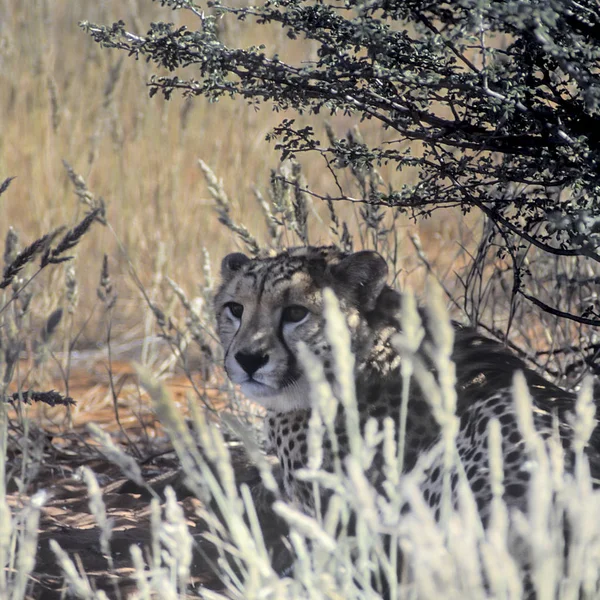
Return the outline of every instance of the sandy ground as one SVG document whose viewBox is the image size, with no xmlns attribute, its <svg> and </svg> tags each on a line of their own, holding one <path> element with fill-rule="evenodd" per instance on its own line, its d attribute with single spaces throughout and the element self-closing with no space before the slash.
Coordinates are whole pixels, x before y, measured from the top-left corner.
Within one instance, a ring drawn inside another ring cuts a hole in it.
<svg viewBox="0 0 600 600">
<path fill-rule="evenodd" d="M 148 397 L 140 387 L 131 361 L 119 360 L 112 364 L 112 378 L 105 357 L 94 360 L 76 361 L 69 376 L 69 395 L 77 403 L 67 412 L 64 407 L 52 408 L 36 402 L 27 409 L 37 424 L 31 434 L 44 451 L 40 469 L 23 494 L 13 483 L 8 490 L 8 502 L 14 509 L 25 505 L 36 491 L 44 489 L 50 496 L 42 511 L 36 560 L 28 598 L 51 599 L 63 597 L 68 588 L 49 544 L 50 539 L 56 540 L 88 577 L 92 588 L 105 590 L 109 598 L 126 598 L 137 589 L 129 550 L 131 545 L 138 544 L 147 558 L 151 540 L 150 511 L 150 494 L 129 481 L 118 468 L 101 455 L 86 430 L 87 423 L 92 422 L 111 432 L 113 439 L 126 449 L 131 439 L 135 444 L 145 480 L 162 496 L 166 485 L 172 485 L 184 510 L 190 532 L 195 540 L 192 584 L 219 590 L 223 586 L 211 563 L 217 554 L 214 547 L 203 539 L 206 525 L 196 514 L 202 504 L 187 491 L 180 473 L 178 460 L 154 415 Z M 93 470 L 101 487 L 108 516 L 114 522 L 111 548 L 114 565 L 112 571 L 100 548 L 98 527 L 88 505 L 87 489 L 81 475 L 84 465 Z M 258 509 L 267 542 L 280 557 L 283 549 L 282 528 L 266 504 Z M 183 412 L 193 390 L 191 382 L 183 375 L 164 377 L 164 384 Z M 258 473 L 241 449 L 233 447 L 232 458 L 238 481 L 259 486 Z M 21 454 L 17 451 L 8 455 L 8 466 L 20 464 Z M 222 407 L 217 388 L 207 391 L 217 407 Z M 48 385 L 64 393 L 65 385 L 59 377 Z M 115 419 L 115 405 L 112 390 L 116 392 L 122 430 Z M 200 378 L 194 382 L 202 386 Z"/>
</svg>

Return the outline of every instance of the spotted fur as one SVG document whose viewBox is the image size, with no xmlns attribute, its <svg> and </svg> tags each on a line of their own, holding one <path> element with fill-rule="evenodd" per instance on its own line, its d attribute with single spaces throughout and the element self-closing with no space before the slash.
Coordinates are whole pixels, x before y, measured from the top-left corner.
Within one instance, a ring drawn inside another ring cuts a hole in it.
<svg viewBox="0 0 600 600">
<path fill-rule="evenodd" d="M 267 408 L 266 424 L 268 443 L 280 460 L 286 494 L 306 509 L 312 510 L 311 488 L 294 478 L 295 471 L 307 465 L 308 453 L 307 432 L 311 409 L 308 383 L 297 358 L 299 342 L 304 342 L 319 358 L 329 379 L 333 380 L 331 349 L 324 334 L 323 289 L 329 287 L 335 291 L 351 332 L 352 348 L 356 358 L 355 379 L 361 426 L 372 416 L 379 421 L 390 415 L 398 424 L 402 392 L 401 359 L 391 340 L 400 330 L 398 315 L 402 296 L 386 285 L 387 265 L 375 252 L 345 254 L 332 247 L 306 247 L 252 260 L 238 253 L 224 258 L 222 268 L 223 282 L 215 300 L 219 334 L 225 350 L 225 367 L 233 382 L 241 385 L 243 392 Z M 531 475 L 512 397 L 513 373 L 523 371 L 534 403 L 534 424 L 544 438 L 558 434 L 566 451 L 566 465 L 569 469 L 572 458 L 570 451 L 572 433 L 567 416 L 574 408 L 575 396 L 555 386 L 531 370 L 504 346 L 477 334 L 474 330 L 455 325 L 455 343 L 452 358 L 456 365 L 457 415 L 460 420 L 457 447 L 461 463 L 485 523 L 491 496 L 487 450 L 488 425 L 492 417 L 500 421 L 504 464 L 504 498 L 508 505 L 526 508 L 526 489 Z M 427 401 L 411 383 L 405 451 L 404 471 L 411 471 L 417 460 L 439 440 L 440 430 Z M 442 487 L 442 461 L 431 464 L 422 487 L 424 497 L 439 516 Z M 600 430 L 596 427 L 587 450 L 593 478 L 600 479 Z M 336 441 L 341 457 L 349 451 L 344 418 L 341 407 L 336 418 Z M 382 457 L 377 456 L 368 475 L 375 484 L 381 480 Z M 324 437 L 324 468 L 331 468 L 333 461 L 331 439 Z M 454 490 L 459 474 L 451 473 L 451 485 Z"/>
</svg>

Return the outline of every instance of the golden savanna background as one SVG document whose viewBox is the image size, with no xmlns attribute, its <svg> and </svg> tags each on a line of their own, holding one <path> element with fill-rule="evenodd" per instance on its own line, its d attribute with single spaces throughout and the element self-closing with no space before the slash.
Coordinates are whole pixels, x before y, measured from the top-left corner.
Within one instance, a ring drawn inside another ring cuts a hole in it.
<svg viewBox="0 0 600 600">
<path fill-rule="evenodd" d="M 287 190 L 290 219 L 280 218 L 273 237 L 265 209 L 278 199 L 275 173 L 297 173 L 296 164 L 284 163 L 267 136 L 285 117 L 315 128 L 325 147 L 328 127 L 337 138 L 360 136 L 373 147 L 389 141 L 402 149 L 406 144 L 373 120 L 359 121 L 360 115 L 275 113 L 270 105 L 225 98 L 213 104 L 202 97 L 148 95 L 150 76 L 166 74 L 147 62 L 99 46 L 78 24 L 83 21 L 106 25 L 122 19 L 130 32 L 143 36 L 153 21 L 200 29 L 199 18 L 190 11 L 169 9 L 149 0 L 0 0 L 0 395 L 4 408 L 0 422 L 0 537 L 0 598 L 63 599 L 68 587 L 85 599 L 125 598 L 135 590 L 139 598 L 184 597 L 198 584 L 209 598 L 224 597 L 210 591 L 228 586 L 229 597 L 283 597 L 264 593 L 266 588 L 281 592 L 293 579 L 283 575 L 291 550 L 271 509 L 255 512 L 248 487 L 242 503 L 235 483 L 254 482 L 268 470 L 251 433 L 260 429 L 260 410 L 242 398 L 223 373 L 211 301 L 223 255 L 234 250 L 248 250 L 242 238 L 256 237 L 258 245 L 280 247 L 301 244 L 293 209 L 306 202 L 310 244 L 344 243 L 352 235 L 355 249 L 370 247 L 381 251 L 391 266 L 390 284 L 421 294 L 435 280 L 452 316 L 507 344 L 532 366 L 570 389 L 581 383 L 591 348 L 574 347 L 574 340 L 597 340 L 584 325 L 536 311 L 515 292 L 516 273 L 534 273 L 526 282 L 530 295 L 579 315 L 588 287 L 574 286 L 561 298 L 557 282 L 579 281 L 582 272 L 591 287 L 597 275 L 575 256 L 550 257 L 524 243 L 509 257 L 503 253 L 507 242 L 479 215 L 446 208 L 416 222 L 395 211 L 358 202 L 331 202 Z M 315 58 L 316 47 L 308 40 L 290 40 L 281 28 L 236 21 L 230 14 L 218 22 L 223 44 L 241 48 L 264 44 L 266 53 L 298 64 Z M 339 179 L 346 194 L 362 200 L 359 179 L 314 153 L 297 155 L 302 174 L 301 185 L 321 197 L 340 196 Z M 443 541 L 431 551 L 430 540 L 445 540 L 432 518 L 427 529 L 415 528 L 428 569 L 422 580 L 429 586 L 432 560 L 439 560 L 440 582 L 460 585 Z M 479 529 L 470 520 L 468 536 L 459 521 L 455 557 L 467 562 L 470 574 L 479 569 Z M 75 239 L 55 264 L 39 269 L 46 244 L 33 251 L 27 247 L 59 228 L 51 247 Z M 384 190 L 413 182 L 417 174 L 386 167 L 369 175 Z M 315 597 L 333 583 L 330 574 L 313 569 Z M 104 218 L 84 232 L 80 226 L 93 207 L 104 207 Z M 573 488 L 584 513 L 596 497 Z M 181 79 L 197 77 L 193 67 L 176 72 Z M 315 537 L 306 556 L 321 551 Z M 355 584 L 351 567 L 346 584 Z M 169 497 L 168 484 L 178 493 Z"/>
<path fill-rule="evenodd" d="M 147 84 L 153 74 L 166 74 L 149 63 L 100 46 L 78 26 L 81 21 L 107 25 L 122 19 L 130 32 L 144 36 L 151 22 L 163 21 L 198 30 L 200 17 L 187 10 L 173 10 L 148 0 L 3 2 L 0 6 L 0 113 L 3 119 L 0 140 L 0 180 L 15 177 L 0 198 L 0 244 L 19 235 L 18 250 L 60 226 L 74 227 L 90 209 L 90 204 L 105 203 L 107 224 L 95 224 L 68 254 L 74 260 L 42 270 L 26 288 L 32 295 L 24 322 L 16 325 L 23 340 L 19 355 L 34 362 L 19 383 L 11 374 L 12 385 L 52 386 L 73 396 L 75 376 L 81 391 L 77 406 L 85 420 L 87 403 L 107 408 L 106 421 L 112 424 L 116 392 L 108 393 L 106 373 L 119 367 L 126 373 L 122 391 L 136 390 L 129 363 L 138 360 L 163 378 L 186 371 L 179 392 L 190 392 L 189 374 L 202 375 L 202 342 L 185 340 L 190 355 L 184 365 L 165 337 L 189 335 L 189 305 L 210 320 L 211 291 L 217 285 L 219 261 L 228 251 L 246 248 L 238 235 L 217 220 L 218 195 L 233 222 L 246 227 L 262 246 L 271 244 L 259 197 L 269 201 L 271 174 L 282 166 L 275 142 L 264 139 L 283 118 L 294 118 L 302 125 L 312 125 L 326 146 L 328 125 L 339 139 L 356 130 L 372 146 L 391 141 L 397 149 L 407 144 L 375 121 L 339 114 L 310 116 L 272 111 L 272 106 L 224 97 L 218 103 L 174 93 L 168 102 L 159 93 L 150 99 Z M 339 243 L 343 223 L 354 236 L 354 247 L 376 247 L 391 261 L 394 285 L 413 288 L 420 295 L 428 276 L 442 283 L 453 318 L 477 324 L 497 339 L 507 337 L 536 368 L 545 369 L 547 360 L 560 361 L 567 355 L 552 352 L 586 336 L 585 326 L 547 315 L 512 293 L 514 270 L 508 258 L 498 258 L 491 228 L 474 212 L 464 215 L 457 209 L 442 209 L 416 222 L 395 211 L 348 202 L 333 202 L 338 215 L 338 236 L 331 234 L 332 223 L 326 202 L 307 195 L 310 243 Z M 236 20 L 230 14 L 219 20 L 219 35 L 224 44 L 241 48 L 264 44 L 264 52 L 298 64 L 316 58 L 316 45 L 304 39 L 290 40 L 281 27 Z M 581 267 L 568 257 L 549 257 L 524 244 L 515 259 L 522 269 L 535 274 L 527 284 L 528 293 L 554 306 L 555 302 L 554 273 L 567 278 Z M 332 169 L 318 153 L 298 154 L 304 185 L 321 196 L 340 196 L 333 172 L 349 195 L 360 200 L 362 192 L 348 169 Z M 380 167 L 380 189 L 399 189 L 417 176 L 409 170 L 396 171 L 392 165 Z M 109 304 L 98 295 L 105 255 L 112 299 Z M 575 292 L 561 300 L 563 309 L 576 313 L 584 300 Z M 366 212 L 374 210 L 388 233 L 368 231 Z M 284 221 L 279 246 L 302 243 Z M 56 311 L 63 311 L 48 337 L 42 331 Z M 38 269 L 33 262 L 21 274 L 24 283 Z M 176 72 L 182 79 L 198 76 L 192 67 Z M 211 331 L 203 330 L 208 346 L 219 347 Z M 559 363 L 552 373 L 564 377 L 565 369 Z M 500 36 L 490 42 L 501 46 L 506 40 Z M 106 396 L 92 388 L 99 381 Z M 109 340 L 111 363 L 107 365 Z"/>
<path fill-rule="evenodd" d="M 82 19 L 106 25 L 123 18 L 131 32 L 143 34 L 151 21 L 163 20 L 198 28 L 197 17 L 185 11 L 173 11 L 147 0 L 93 2 L 41 1 L 22 3 L 4 1 L 0 26 L 0 110 L 3 118 L 0 145 L 1 177 L 17 177 L 0 201 L 0 239 L 4 240 L 9 227 L 16 229 L 23 245 L 61 224 L 74 224 L 86 208 L 79 203 L 62 161 L 67 161 L 95 196 L 105 199 L 110 227 L 95 227 L 76 251 L 75 269 L 79 288 L 78 324 L 87 320 L 95 302 L 103 255 L 108 254 L 110 272 L 119 294 L 114 335 L 134 338 L 143 335 L 139 293 L 132 285 L 118 239 L 145 286 L 164 285 L 156 279 L 166 274 L 193 295 L 202 278 L 203 248 L 207 250 L 215 267 L 223 254 L 237 246 L 230 231 L 218 225 L 198 159 L 203 160 L 222 182 L 232 204 L 232 215 L 260 239 L 265 224 L 253 190 L 266 194 L 271 170 L 278 167 L 279 155 L 265 136 L 285 115 L 274 113 L 267 104 L 258 107 L 225 98 L 213 105 L 202 97 L 184 98 L 175 94 L 169 102 L 158 95 L 149 100 L 146 84 L 156 67 L 99 46 L 77 26 Z M 407 273 L 415 267 L 414 252 L 407 233 L 420 233 L 432 261 L 441 253 L 447 262 L 456 252 L 458 219 L 449 219 L 448 212 L 416 226 L 405 219 L 395 223 L 404 253 L 401 261 Z M 222 40 L 242 47 L 264 42 L 267 52 L 298 61 L 310 59 L 313 48 L 304 40 L 293 42 L 278 28 L 239 23 L 229 16 L 222 21 Z M 313 155 L 300 157 L 309 186 L 320 194 L 337 193 L 324 161 Z M 63 268 L 54 269 L 42 286 L 47 312 L 64 302 Z M 359 120 L 341 116 L 305 119 L 319 131 L 327 118 L 341 138 Z M 376 123 L 361 124 L 361 134 L 374 144 L 386 135 Z M 97 319 L 93 316 L 78 342 L 80 346 L 98 341 Z M 326 225 L 312 215 L 313 242 L 329 242 Z M 384 181 L 398 187 L 409 174 L 383 170 Z M 358 209 L 345 207 L 351 228 Z M 327 214 L 322 202 L 314 200 L 315 213 Z M 193 68 L 179 76 L 195 76 Z M 462 243 L 471 237 L 461 232 Z"/>
</svg>

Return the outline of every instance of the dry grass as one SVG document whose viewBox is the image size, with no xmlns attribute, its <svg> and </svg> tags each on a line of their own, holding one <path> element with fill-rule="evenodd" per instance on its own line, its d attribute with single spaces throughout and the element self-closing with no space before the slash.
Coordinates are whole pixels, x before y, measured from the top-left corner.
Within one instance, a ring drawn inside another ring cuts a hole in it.
<svg viewBox="0 0 600 600">
<path fill-rule="evenodd" d="M 236 244 L 227 230 L 215 228 L 211 212 L 212 203 L 197 159 L 203 159 L 223 182 L 232 202 L 232 213 L 253 231 L 265 231 L 253 190 L 258 185 L 265 193 L 271 170 L 278 165 L 278 155 L 264 137 L 281 118 L 267 107 L 259 109 L 226 99 L 212 105 L 202 98 L 148 99 L 145 85 L 154 67 L 99 48 L 76 24 L 83 19 L 108 24 L 122 17 L 133 31 L 142 32 L 153 19 L 196 25 L 186 11 L 171 11 L 146 0 L 94 2 L 51 2 L 16 3 L 4 0 L 0 28 L 0 111 L 4 118 L 0 146 L 1 175 L 18 177 L 1 200 L 0 239 L 4 240 L 9 226 L 16 228 L 24 244 L 62 223 L 75 222 L 81 210 L 61 160 L 67 160 L 96 196 L 105 199 L 108 219 L 145 285 L 166 286 L 160 274 L 166 272 L 186 290 L 194 290 L 202 276 L 202 247 L 208 248 L 214 262 Z M 87 318 L 96 300 L 96 289 L 104 253 L 109 256 L 113 278 L 119 293 L 116 333 L 139 336 L 143 330 L 138 311 L 139 293 L 132 287 L 126 266 L 111 229 L 98 228 L 78 252 L 76 267 L 79 292 L 78 326 Z M 311 46 L 304 42 L 291 43 L 281 30 L 249 27 L 232 21 L 223 24 L 223 38 L 244 45 L 265 41 L 270 52 L 310 58 Z M 444 218 L 419 225 L 429 251 L 452 257 L 462 224 Z M 304 159 L 304 171 L 311 185 L 323 193 L 333 189 L 325 164 L 314 156 Z M 63 275 L 58 271 L 45 283 L 47 312 L 64 301 Z M 102 334 L 93 318 L 79 342 L 96 342 Z M 337 135 L 343 136 L 354 121 L 336 116 L 331 121 Z M 374 143 L 385 134 L 367 124 L 363 134 Z M 413 251 L 402 223 L 397 223 L 404 252 Z M 323 239 L 323 227 L 313 226 L 313 242 Z M 399 174 L 383 172 L 385 178 L 399 184 Z M 315 210 L 327 214 L 320 202 Z"/>
<path fill-rule="evenodd" d="M 75 408 L 22 407 L 0 420 L 0 508 L 6 528 L 0 550 L 11 571 L 0 580 L 0 593 L 12 585 L 16 598 L 24 595 L 40 513 L 43 544 L 38 544 L 39 577 L 55 591 L 61 587 L 56 557 L 81 598 L 101 598 L 71 561 L 75 553 L 94 561 L 111 546 L 116 563 L 100 564 L 116 578 L 134 574 L 141 597 L 150 598 L 154 589 L 180 596 L 190 576 L 189 535 L 175 499 L 169 495 L 163 521 L 156 501 L 149 507 L 134 494 L 116 493 L 115 473 L 97 458 L 97 447 L 109 443 L 82 433 L 83 424 L 92 419 L 122 442 L 110 457 L 118 463 L 125 448 L 129 467 L 137 460 L 148 477 L 167 464 L 151 454 L 169 448 L 162 426 L 172 431 L 180 462 L 171 457 L 169 466 L 182 464 L 197 496 L 216 500 L 226 521 L 223 525 L 207 507 L 186 506 L 187 518 L 213 542 L 222 580 L 233 598 L 266 591 L 280 597 L 335 588 L 334 573 L 349 568 L 350 549 L 341 544 L 329 562 L 311 570 L 311 560 L 327 555 L 335 518 L 327 529 L 279 503 L 276 511 L 293 527 L 290 539 L 298 556 L 296 578 L 281 578 L 270 566 L 248 489 L 231 487 L 231 470 L 221 432 L 209 427 L 199 405 L 219 410 L 223 399 L 250 423 L 254 414 L 218 372 L 219 349 L 212 335 L 211 278 L 222 255 L 241 244 L 233 229 L 243 233 L 242 226 L 262 244 L 269 240 L 264 215 L 255 196 L 255 187 L 269 200 L 269 177 L 279 158 L 264 137 L 282 116 L 227 100 L 211 105 L 201 98 L 148 99 L 145 88 L 153 66 L 98 48 L 76 25 L 82 19 L 106 24 L 121 18 L 137 33 L 150 21 L 163 20 L 196 26 L 188 13 L 170 11 L 146 0 L 0 2 L 0 112 L 4 116 L 0 146 L 0 182 L 13 175 L 17 177 L 0 196 L 0 240 L 14 240 L 10 226 L 19 234 L 20 251 L 62 225 L 54 246 L 94 208 L 105 201 L 107 225 L 95 224 L 71 253 L 76 260 L 46 269 L 7 310 L 13 283 L 0 296 L 0 373 L 11 392 L 54 387 L 78 400 Z M 360 228 L 359 206 L 346 206 L 339 213 L 360 245 L 377 246 L 400 272 L 394 283 L 421 291 L 426 273 L 432 271 L 455 299 L 454 314 L 484 315 L 502 329 L 509 319 L 506 284 L 488 253 L 479 263 L 475 254 L 481 223 L 447 211 L 416 225 L 387 213 L 384 222 L 393 225 L 393 232 L 379 240 L 376 228 Z M 475 537 L 460 541 L 462 531 L 475 517 L 468 512 L 450 515 L 456 549 L 442 543 L 427 511 L 401 525 L 417 549 L 411 568 L 425 574 L 435 553 L 435 582 L 424 575 L 417 584 L 449 589 L 458 597 L 463 597 L 458 572 L 483 568 L 473 557 L 481 550 L 493 558 L 509 554 L 504 544 Z M 222 36 L 242 46 L 262 42 L 273 52 L 309 58 L 312 48 L 304 42 L 292 45 L 281 31 L 224 22 Z M 544 337 L 549 348 L 577 339 L 579 329 L 523 319 L 523 307 L 516 309 L 513 332 L 531 348 L 539 348 Z M 325 204 L 306 202 L 311 243 L 340 241 L 328 233 L 331 224 Z M 310 186 L 320 192 L 333 191 L 329 172 L 316 157 L 303 157 L 302 167 Z M 476 264 L 465 303 L 454 273 Z M 195 421 L 195 437 L 205 443 L 208 463 L 180 419 L 189 409 Z M 69 557 L 47 539 L 72 540 L 87 532 L 82 548 L 69 548 Z M 161 382 L 172 375 L 176 362 L 186 374 L 170 379 L 176 402 L 171 404 Z M 149 393 L 144 392 L 130 363 L 149 365 L 153 374 L 144 376 Z M 335 134 L 342 137 L 355 122 L 342 116 L 330 121 Z M 280 246 L 299 242 L 292 218 L 281 234 Z M 96 480 L 87 467 L 104 474 L 104 500 L 111 511 L 104 513 Z M 374 144 L 386 135 L 368 123 L 360 133 Z M 596 506 L 598 499 L 588 488 L 578 507 Z M 33 495 L 38 486 L 53 486 L 54 499 Z M 339 499 L 340 514 L 351 509 L 352 493 Z M 428 598 L 427 591 L 407 583 L 406 593 Z M 382 171 L 383 179 L 399 186 L 401 174 Z M 148 403 L 149 395 L 157 402 L 161 427 Z M 268 466 L 257 460 L 266 486 L 270 480 Z M 14 278 L 25 282 L 31 265 L 27 264 Z M 15 246 L 3 262 L 10 265 L 19 255 Z M 216 204 L 229 227 L 217 226 Z M 360 598 L 361 590 L 350 579 L 344 583 Z M 576 484 L 589 485 L 584 473 L 577 473 Z M 14 463 L 6 475 L 7 446 Z M 118 521 L 113 539 L 108 526 L 113 517 Z M 53 567 L 51 583 L 44 580 L 48 564 Z M 136 503 L 131 514 L 124 514 L 126 502 Z M 378 549 L 368 544 L 358 550 L 367 554 Z M 415 487 L 409 500 L 420 508 Z M 134 544 L 152 547 L 144 556 Z M 420 547 L 424 523 L 429 536 Z M 83 483 L 76 467 L 84 463 Z M 204 589 L 206 598 L 222 597 Z M 87 509 L 86 489 L 94 504 Z M 5 476 L 14 489 L 5 490 Z"/>
</svg>

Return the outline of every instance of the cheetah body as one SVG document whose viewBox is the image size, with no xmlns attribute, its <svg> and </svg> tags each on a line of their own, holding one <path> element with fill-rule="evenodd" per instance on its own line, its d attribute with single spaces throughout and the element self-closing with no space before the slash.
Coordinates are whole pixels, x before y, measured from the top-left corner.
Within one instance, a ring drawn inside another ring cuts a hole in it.
<svg viewBox="0 0 600 600">
<path fill-rule="evenodd" d="M 310 387 L 298 357 L 301 341 L 319 358 L 329 382 L 336 383 L 330 346 L 325 335 L 323 289 L 333 288 L 350 331 L 355 363 L 355 384 L 361 427 L 372 417 L 381 424 L 389 416 L 398 424 L 402 399 L 401 357 L 391 340 L 400 330 L 401 295 L 386 285 L 387 264 L 376 252 L 346 254 L 332 247 L 306 247 L 252 260 L 240 254 L 229 255 L 222 261 L 223 282 L 215 300 L 219 334 L 225 351 L 225 367 L 231 379 L 240 385 L 244 393 L 267 408 L 266 429 L 268 443 L 280 460 L 286 494 L 307 510 L 312 510 L 311 488 L 296 479 L 294 473 L 308 464 L 308 426 L 311 414 Z M 544 439 L 559 433 L 569 464 L 572 433 L 566 414 L 573 411 L 575 396 L 546 381 L 500 344 L 477 334 L 474 330 L 455 325 L 453 358 L 456 368 L 457 413 L 460 423 L 456 444 L 466 476 L 484 520 L 492 497 L 488 453 L 488 424 L 493 417 L 500 421 L 504 472 L 504 498 L 508 505 L 526 508 L 527 485 L 532 473 L 518 424 L 512 394 L 513 374 L 523 371 L 534 403 L 534 424 Z M 440 430 L 430 406 L 416 386 L 412 386 L 409 400 L 405 444 L 404 472 L 412 470 L 420 456 L 439 442 Z M 439 515 L 442 492 L 442 460 L 435 461 L 428 469 L 421 488 L 425 499 Z M 341 458 L 349 451 L 343 410 L 339 407 L 335 423 L 336 440 Z M 600 476 L 600 434 L 596 426 L 588 450 L 593 477 Z M 381 480 L 382 456 L 377 456 L 368 475 L 376 486 Z M 324 469 L 332 469 L 331 440 L 324 436 Z M 457 485 L 458 473 L 451 473 L 452 488 Z M 426 334 L 422 347 L 429 342 Z"/>
</svg>

